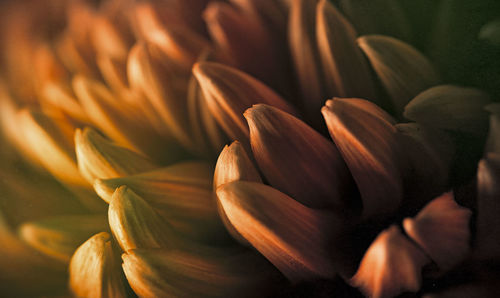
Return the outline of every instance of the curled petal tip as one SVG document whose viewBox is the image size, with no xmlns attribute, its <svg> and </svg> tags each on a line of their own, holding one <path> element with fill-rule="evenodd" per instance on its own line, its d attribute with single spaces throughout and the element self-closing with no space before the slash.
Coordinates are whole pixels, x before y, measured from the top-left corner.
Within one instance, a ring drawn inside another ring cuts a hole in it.
<svg viewBox="0 0 500 298">
<path fill-rule="evenodd" d="M 452 191 L 440 196 L 429 203 L 413 218 L 408 218 L 403 221 L 403 226 L 407 235 L 422 247 L 428 256 L 444 271 L 448 270 L 464 259 L 470 248 L 469 244 L 471 235 L 470 230 L 469 223 L 472 212 L 469 209 L 459 206 L 454 200 Z"/>
<path fill-rule="evenodd" d="M 374 241 L 365 254 L 358 270 L 351 280 L 352 285 L 361 289 L 367 296 L 377 298 L 390 297 L 394 297 L 404 292 L 416 292 L 420 289 L 421 281 L 421 271 L 423 267 L 430 262 L 427 256 L 416 246 L 403 235 L 398 227 L 393 226 L 383 231 Z"/>
</svg>

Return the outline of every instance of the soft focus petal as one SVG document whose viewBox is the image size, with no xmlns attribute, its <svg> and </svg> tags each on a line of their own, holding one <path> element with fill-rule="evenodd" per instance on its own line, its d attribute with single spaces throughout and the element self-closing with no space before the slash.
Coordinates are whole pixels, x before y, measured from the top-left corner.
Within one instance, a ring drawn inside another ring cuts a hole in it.
<svg viewBox="0 0 500 298">
<path fill-rule="evenodd" d="M 42 253 L 63 263 L 69 263 L 70 259 L 76 248 L 84 242 L 91 236 L 97 232 L 107 230 L 107 221 L 105 215 L 68 215 L 48 218 L 32 222 L 25 223 L 20 226 L 19 231 L 20 237 L 28 244 Z"/>
</svg>

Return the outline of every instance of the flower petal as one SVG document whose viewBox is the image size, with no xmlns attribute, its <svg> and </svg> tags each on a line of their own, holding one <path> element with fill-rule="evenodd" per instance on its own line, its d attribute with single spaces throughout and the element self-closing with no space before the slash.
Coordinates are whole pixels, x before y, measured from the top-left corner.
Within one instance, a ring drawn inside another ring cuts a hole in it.
<svg viewBox="0 0 500 298">
<path fill-rule="evenodd" d="M 485 93 L 477 89 L 460 87 L 451 85 L 441 85 L 429 89 L 421 93 L 410 101 L 405 108 L 404 115 L 407 118 L 422 124 L 437 128 L 469 133 L 482 135 L 487 131 L 488 125 L 488 118 L 484 106 L 490 103 L 490 97 Z"/>
<path fill-rule="evenodd" d="M 242 145 L 238 141 L 234 141 L 230 146 L 226 145 L 220 154 L 215 169 L 213 185 L 214 191 L 221 185 L 235 181 L 248 181 L 262 183 L 262 180 L 257 170 L 245 151 Z M 217 200 L 217 203 L 219 214 L 226 228 L 231 235 L 242 244 L 248 245 L 248 243 L 244 237 L 236 230 L 230 222 L 219 200 Z"/>
<path fill-rule="evenodd" d="M 124 176 L 148 171 L 157 168 L 149 159 L 137 153 L 123 147 L 121 147 L 107 140 L 96 131 L 90 128 L 86 128 L 83 130 L 77 129 L 75 133 L 75 144 L 79 170 L 89 183 L 93 184 L 95 179 L 104 179 Z"/>
<path fill-rule="evenodd" d="M 310 209 L 284 194 L 264 184 L 242 181 L 223 184 L 217 190 L 218 197 L 230 222 L 243 237 L 250 243 L 272 263 L 291 281 L 298 281 L 315 277 L 330 278 L 334 277 L 335 273 L 330 256 L 330 241 L 335 234 L 334 230 L 339 228 L 339 221 L 333 214 L 323 211 Z"/>
<path fill-rule="evenodd" d="M 73 88 L 83 107 L 88 116 L 95 124 L 99 128 L 115 141 L 121 145 L 154 157 L 163 156 L 165 150 L 174 151 L 166 146 L 162 146 L 162 142 L 157 142 L 161 138 L 143 118 L 137 116 L 136 108 L 128 105 L 117 99 L 103 84 L 85 77 L 76 75 L 73 80 Z M 172 160 L 177 157 L 173 153 Z"/>
<path fill-rule="evenodd" d="M 305 107 L 313 119 L 316 118 L 318 110 L 324 102 L 326 90 L 324 88 L 324 82 L 315 34 L 316 28 L 316 10 L 317 0 L 294 0 L 290 2 L 290 10 L 288 28 L 288 36 L 290 52 L 301 94 L 302 105 Z"/>
<path fill-rule="evenodd" d="M 126 281 L 120 267 L 120 262 L 113 250 L 111 243 L 111 237 L 107 232 L 102 232 L 93 236 L 80 246 L 76 251 L 71 259 L 69 270 L 70 275 L 69 286 L 74 295 L 80 297 L 126 297 Z"/>
<path fill-rule="evenodd" d="M 258 80 L 236 69 L 221 64 L 210 62 L 203 62 L 195 64 L 193 68 L 193 72 L 198 81 L 206 99 L 208 107 L 219 124 L 231 139 L 247 144 L 249 135 L 248 127 L 242 113 L 254 104 L 263 103 L 273 106 L 294 114 L 293 108 L 289 105 L 275 92 Z"/>
<path fill-rule="evenodd" d="M 447 271 L 464 259 L 470 248 L 469 244 L 471 235 L 469 225 L 472 212 L 469 209 L 459 206 L 454 200 L 452 191 L 438 197 L 429 203 L 413 218 L 406 218 L 403 222 L 403 226 L 407 235 L 422 247 L 426 253 L 442 270 Z"/>
<path fill-rule="evenodd" d="M 500 255 L 500 218 L 498 215 L 500 211 L 500 203 L 498 198 L 500 197 L 500 188 L 498 184 L 500 180 L 500 154 L 490 153 L 485 156 L 479 163 L 477 175 L 477 183 L 478 190 L 476 227 L 477 231 L 475 244 L 476 248 L 475 254 L 481 259 L 487 260 L 490 259 L 499 259 Z"/>
<path fill-rule="evenodd" d="M 170 227 L 156 212 L 150 205 L 126 186 L 122 186 L 116 190 L 109 205 L 108 218 L 110 228 L 123 251 L 127 251 L 135 248 L 155 248 L 166 247 L 172 244 L 174 241 L 173 233 Z"/>
<path fill-rule="evenodd" d="M 314 208 L 349 205 L 349 195 L 348 191 L 352 181 L 347 168 L 335 145 L 306 124 L 293 116 L 276 108 L 260 104 L 247 110 L 244 114 L 250 128 L 250 141 L 255 158 L 264 175 L 272 186 L 289 195 L 302 204 Z"/>
<path fill-rule="evenodd" d="M 369 67 L 361 51 L 357 45 L 356 40 L 357 33 L 352 26 L 331 3 L 325 0 L 320 0 L 317 7 L 316 31 L 318 44 L 318 48 L 322 63 L 326 81 L 325 85 L 327 89 L 329 97 L 359 97 L 374 100 L 375 94 L 374 85 L 371 76 Z"/>
<path fill-rule="evenodd" d="M 87 240 L 89 237 L 98 232 L 108 230 L 107 221 L 105 215 L 70 215 L 68 216 L 62 216 L 52 217 L 32 222 L 23 223 L 19 229 L 20 237 L 28 244 L 42 253 L 63 263 L 69 263 L 70 259 L 77 247 Z"/>
<path fill-rule="evenodd" d="M 398 131 L 398 139 L 408 163 L 404 176 L 405 190 L 404 202 L 414 208 L 420 209 L 419 204 L 431 199 L 445 191 L 448 186 L 451 167 L 455 151 L 455 146 L 450 136 L 445 132 L 420 125 L 416 123 L 404 123 L 395 125 Z"/>
<path fill-rule="evenodd" d="M 363 204 L 363 216 L 369 217 L 379 214 L 387 214 L 397 209 L 402 199 L 402 184 L 399 166 L 399 151 L 396 139 L 396 129 L 388 120 L 393 121 L 389 115 L 372 103 L 365 100 L 352 98 L 348 99 L 335 98 L 327 101 L 322 111 L 331 136 L 350 170 L 353 177 L 357 184 Z"/>
<path fill-rule="evenodd" d="M 196 250 L 186 249 L 181 250 L 147 249 L 133 249 L 122 255 L 123 261 L 123 269 L 130 284 L 136 294 L 141 297 L 250 297 L 261 296 L 274 288 L 276 283 L 279 279 L 274 268 L 264 259 L 253 252 L 235 253 L 222 248 L 205 248 Z"/>
<path fill-rule="evenodd" d="M 366 296 L 375 298 L 390 297 L 394 297 L 406 291 L 416 292 L 420 289 L 421 283 L 421 273 L 422 267 L 431 262 L 422 251 L 405 237 L 397 226 L 392 226 L 379 234 L 365 254 L 358 270 L 351 280 L 352 285 L 360 288 L 364 292 Z"/>
<path fill-rule="evenodd" d="M 376 35 L 358 37 L 358 44 L 367 56 L 372 66 L 392 100 L 394 106 L 397 112 L 401 113 L 406 104 L 421 91 L 438 84 L 439 80 L 437 73 L 427 58 L 410 45 L 391 37 Z"/>
<path fill-rule="evenodd" d="M 121 186 L 125 185 L 135 192 L 160 214 L 167 219 L 172 226 L 182 234 L 198 238 L 209 239 L 213 237 L 223 237 L 223 228 L 217 213 L 215 200 L 211 186 L 213 169 L 209 164 L 201 162 L 185 162 L 158 169 L 150 172 L 146 172 L 135 175 L 103 180 L 97 179 L 94 184 L 95 191 L 107 202 L 111 201 L 114 191 Z"/>
</svg>

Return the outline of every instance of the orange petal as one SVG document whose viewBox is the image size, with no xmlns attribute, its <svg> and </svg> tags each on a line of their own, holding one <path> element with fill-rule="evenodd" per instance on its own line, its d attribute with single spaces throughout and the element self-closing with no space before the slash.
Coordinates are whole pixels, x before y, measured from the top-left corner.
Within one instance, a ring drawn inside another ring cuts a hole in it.
<svg viewBox="0 0 500 298">
<path fill-rule="evenodd" d="M 470 249 L 470 230 L 469 225 L 470 221 L 471 211 L 458 205 L 454 200 L 452 191 L 440 196 L 429 203 L 413 218 L 406 218 L 403 222 L 403 226 L 408 236 L 413 239 L 440 268 L 445 271 L 450 269 L 465 258 Z"/>
<path fill-rule="evenodd" d="M 361 51 L 357 45 L 356 40 L 357 33 L 352 26 L 331 3 L 326 0 L 320 0 L 317 6 L 317 10 L 316 31 L 318 43 L 318 48 L 322 63 L 326 81 L 325 85 L 327 89 L 329 97 L 358 97 L 375 100 L 375 93 L 374 86 L 368 65 Z"/>
<path fill-rule="evenodd" d="M 421 283 L 421 273 L 422 267 L 431 262 L 422 251 L 405 237 L 397 226 L 392 226 L 379 234 L 367 251 L 361 262 L 360 266 L 356 274 L 352 277 L 351 282 L 353 286 L 361 288 L 366 296 L 375 298 L 394 297 L 404 292 L 416 292 L 420 289 Z"/>
<path fill-rule="evenodd" d="M 482 135 L 487 131 L 488 125 L 487 113 L 484 109 L 484 106 L 490 103 L 489 95 L 478 89 L 460 87 L 451 85 L 441 85 L 429 89 L 421 93 L 410 101 L 405 108 L 404 115 L 407 118 L 422 124 L 437 128 L 469 133 Z"/>
<path fill-rule="evenodd" d="M 158 57 L 158 49 L 156 45 L 140 43 L 134 46 L 130 52 L 127 69 L 129 82 L 133 88 L 144 94 L 164 124 L 164 128 L 182 144 L 189 148 L 191 145 L 191 140 L 186 129 L 187 125 L 186 109 L 185 100 L 179 100 L 179 96 L 185 96 L 185 94 L 178 94 L 176 89 L 187 90 L 187 79 L 174 73 L 171 65 Z"/>
<path fill-rule="evenodd" d="M 312 118 L 316 118 L 318 110 L 324 102 L 325 98 L 324 82 L 316 40 L 315 28 L 316 8 L 317 0 L 292 0 L 290 4 L 290 10 L 288 28 L 288 37 L 291 56 L 300 90 L 302 102 L 304 106 L 308 111 Z"/>
<path fill-rule="evenodd" d="M 262 180 L 257 170 L 245 151 L 242 145 L 237 140 L 229 146 L 226 145 L 220 154 L 216 166 L 214 175 L 213 188 L 215 190 L 221 185 L 235 181 L 248 181 L 262 183 Z M 237 240 L 241 243 L 247 245 L 248 243 L 244 237 L 240 235 L 238 231 L 234 228 L 227 217 L 219 200 L 218 201 L 218 210 L 221 218 L 228 232 Z"/>
<path fill-rule="evenodd" d="M 403 42 L 391 37 L 378 35 L 371 35 L 358 38 L 358 44 L 367 56 L 372 66 L 392 100 L 394 106 L 397 112 L 401 113 L 406 104 L 421 91 L 438 84 L 439 80 L 436 71 L 426 57 L 411 46 Z"/>
<path fill-rule="evenodd" d="M 365 100 L 352 98 L 346 99 L 337 98 L 327 101 L 322 111 L 331 136 L 350 170 L 353 177 L 357 184 L 363 203 L 363 213 L 366 218 L 379 214 L 387 214 L 395 210 L 399 207 L 402 197 L 402 184 L 400 172 L 398 145 L 396 141 L 396 128 L 388 121 L 393 121 L 389 115 L 372 103 Z"/>
<path fill-rule="evenodd" d="M 243 116 L 243 112 L 254 104 L 263 103 L 271 105 L 293 114 L 293 108 L 286 103 L 279 95 L 261 82 L 254 78 L 236 69 L 221 64 L 210 62 L 202 62 L 196 64 L 193 68 L 193 72 L 198 81 L 206 99 L 208 107 L 219 124 L 231 139 L 247 144 L 249 133 L 247 124 Z"/>
<path fill-rule="evenodd" d="M 282 72 L 282 65 L 279 65 L 280 59 L 278 55 L 276 45 L 270 30 L 259 18 L 252 14 L 245 13 L 245 11 L 226 3 L 220 2 L 211 2 L 207 7 L 203 15 L 206 22 L 208 30 L 216 46 L 221 49 L 226 59 L 233 66 L 260 79 L 270 85 L 275 86 L 275 82 L 279 80 Z"/>
<path fill-rule="evenodd" d="M 222 185 L 217 190 L 218 197 L 229 220 L 239 233 L 272 263 L 291 281 L 297 281 L 314 278 L 331 278 L 335 276 L 335 272 L 330 255 L 330 242 L 334 234 L 334 230 L 340 228 L 340 224 L 333 214 L 318 210 L 310 209 L 284 194 L 266 185 L 252 182 L 238 181 Z"/>
<path fill-rule="evenodd" d="M 253 153 L 260 168 L 267 179 L 272 186 L 289 195 L 299 202 L 309 207 L 319 208 L 329 206 L 342 206 L 349 205 L 349 193 L 346 192 L 351 184 L 351 178 L 344 162 L 335 145 L 306 124 L 293 116 L 276 108 L 260 104 L 248 109 L 244 114 L 250 128 L 250 139 Z"/>
</svg>

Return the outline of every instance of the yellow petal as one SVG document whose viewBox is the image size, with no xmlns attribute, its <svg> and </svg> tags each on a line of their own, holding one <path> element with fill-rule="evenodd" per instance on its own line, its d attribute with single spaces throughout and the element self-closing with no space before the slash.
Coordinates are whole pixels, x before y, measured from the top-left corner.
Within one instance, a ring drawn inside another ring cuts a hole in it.
<svg viewBox="0 0 500 298">
<path fill-rule="evenodd" d="M 126 282 L 120 264 L 119 256 L 116 255 L 112 247 L 110 234 L 102 232 L 93 236 L 80 246 L 72 256 L 69 268 L 70 277 L 69 284 L 71 290 L 76 297 L 127 297 L 126 288 Z"/>
<path fill-rule="evenodd" d="M 88 116 L 74 95 L 70 87 L 65 85 L 61 82 L 45 82 L 41 87 L 41 99 L 43 103 L 57 108 L 61 110 L 70 117 L 77 120 L 86 123 L 90 122 Z"/>
<path fill-rule="evenodd" d="M 135 248 L 155 248 L 171 246 L 175 241 L 170 226 L 162 219 L 150 205 L 126 186 L 122 186 L 115 191 L 109 206 L 108 216 L 110 228 L 123 251 L 127 251 Z"/>
<path fill-rule="evenodd" d="M 252 252 L 235 252 L 222 248 L 206 248 L 193 250 L 135 249 L 122 255 L 123 261 L 123 269 L 130 284 L 135 293 L 141 297 L 253 297 L 271 294 L 279 279 L 274 268 L 262 257 Z"/>
<path fill-rule="evenodd" d="M 90 128 L 85 128 L 84 130 L 76 129 L 75 138 L 76 153 L 78 161 L 78 167 L 81 173 L 89 183 L 93 184 L 95 179 L 104 179 L 117 177 L 149 171 L 157 167 L 147 158 L 137 153 L 123 147 L 118 146 L 106 139 L 96 131 Z"/>
<path fill-rule="evenodd" d="M 258 80 L 236 69 L 221 64 L 210 62 L 202 62 L 196 64 L 193 68 L 193 72 L 199 83 L 204 94 L 209 109 L 219 124 L 231 139 L 247 144 L 249 133 L 247 124 L 243 116 L 243 112 L 254 104 L 263 103 L 273 106 L 294 114 L 293 109 L 275 92 Z"/>
<path fill-rule="evenodd" d="M 159 159 L 166 155 L 165 151 L 169 152 L 167 161 L 172 161 L 178 158 L 175 146 L 165 144 L 161 138 L 147 122 L 147 120 L 137 116 L 137 112 L 135 108 L 122 102 L 111 93 L 103 84 L 85 77 L 77 75 L 73 80 L 73 88 L 89 118 L 104 132 L 111 138 L 119 144 L 131 149 Z"/>
<path fill-rule="evenodd" d="M 369 217 L 379 214 L 387 214 L 395 210 L 399 207 L 402 197 L 402 184 L 399 166 L 400 161 L 395 127 L 388 121 L 392 118 L 375 105 L 365 100 L 350 98 L 346 99 L 336 98 L 327 101 L 322 111 L 331 136 L 350 170 L 360 192 L 363 205 L 363 216 Z"/>
<path fill-rule="evenodd" d="M 70 259 L 77 247 L 83 243 L 91 236 L 97 232 L 107 230 L 107 223 L 105 215 L 73 215 L 53 217 L 33 222 L 25 223 L 19 228 L 20 237 L 28 244 L 42 253 L 63 263 L 69 263 Z"/>
<path fill-rule="evenodd" d="M 172 226 L 183 234 L 196 238 L 207 239 L 219 236 L 224 237 L 224 232 L 217 214 L 216 205 L 211 186 L 213 168 L 208 164 L 200 162 L 183 162 L 164 168 L 157 169 L 153 171 L 120 178 L 102 180 L 98 179 L 94 185 L 97 193 L 106 201 L 110 201 L 115 190 L 122 185 L 126 185 L 148 203 L 160 214 L 167 219 Z"/>
<path fill-rule="evenodd" d="M 364 56 L 356 43 L 356 38 L 357 34 L 352 26 L 331 3 L 326 0 L 320 0 L 317 7 L 316 31 L 318 44 L 318 48 L 322 63 L 325 77 L 325 86 L 328 92 L 328 97 L 359 97 L 373 100 L 375 96 L 374 84 L 371 77 L 370 70 Z"/>
<path fill-rule="evenodd" d="M 230 146 L 226 145 L 220 154 L 217 162 L 214 175 L 213 188 L 215 190 L 221 185 L 235 181 L 248 181 L 262 183 L 262 180 L 257 170 L 245 151 L 242 145 L 238 141 L 234 141 Z M 240 235 L 230 222 L 219 200 L 217 202 L 218 210 L 223 223 L 231 236 L 243 244 L 248 245 L 248 243 L 244 237 Z"/>
<path fill-rule="evenodd" d="M 441 85 L 429 89 L 421 93 L 410 101 L 405 108 L 404 115 L 407 118 L 422 124 L 437 128 L 469 133 L 482 135 L 488 130 L 488 115 L 484 108 L 490 101 L 489 96 L 481 90 L 450 85 Z"/>
<path fill-rule="evenodd" d="M 401 113 L 406 104 L 414 97 L 422 91 L 439 83 L 439 79 L 437 74 L 430 61 L 413 47 L 403 42 L 391 37 L 378 35 L 371 35 L 358 38 L 358 44 L 368 58 L 372 66 L 390 97 L 397 112 Z"/>
<path fill-rule="evenodd" d="M 470 218 L 472 213 L 469 209 L 459 206 L 454 200 L 452 191 L 438 197 L 429 203 L 413 218 L 406 218 L 403 222 L 403 226 L 408 236 L 418 244 L 435 263 L 439 266 L 441 270 L 447 271 L 460 262 L 465 258 L 470 249 L 469 243 L 471 235 L 470 230 Z"/>
<path fill-rule="evenodd" d="M 55 177 L 76 194 L 83 204 L 92 210 L 98 211 L 102 211 L 105 205 L 100 202 L 90 188 L 87 182 L 79 172 L 75 158 L 74 147 L 71 135 L 73 134 L 75 128 L 73 124 L 66 119 L 62 119 L 51 117 L 42 113 L 25 109 L 19 112 L 18 117 L 18 125 L 24 137 L 24 141 L 31 151 L 32 156 L 36 157 L 43 166 Z"/>
<path fill-rule="evenodd" d="M 0 250 L 0 273 L 1 277 L 0 289 L 3 295 L 7 295 L 12 297 L 25 295 L 31 297 L 46 294 L 54 294 L 54 289 L 60 289 L 66 285 L 66 266 L 58 263 L 35 250 L 20 239 L 16 233 L 11 230 L 11 226 L 6 220 L 4 216 L 3 210 L 0 210 L 0 243 L 2 243 Z M 30 287 L 26 287 L 27 283 L 29 283 Z"/>
<path fill-rule="evenodd" d="M 477 214 L 476 227 L 477 231 L 475 245 L 475 254 L 479 259 L 488 260 L 494 259 L 498 260 L 500 257 L 500 218 L 498 215 L 500 211 L 500 204 L 498 199 L 500 195 L 500 189 L 498 183 L 500 180 L 500 154 L 490 153 L 485 156 L 479 163 L 477 177 L 478 198 L 477 199 Z"/>
<path fill-rule="evenodd" d="M 423 252 L 403 235 L 398 227 L 392 226 L 383 231 L 374 241 L 365 254 L 358 270 L 351 280 L 352 285 L 361 289 L 367 297 L 379 298 L 388 297 L 394 297 L 404 292 L 416 292 L 420 289 L 421 283 L 421 273 L 422 267 L 431 262 Z"/>
<path fill-rule="evenodd" d="M 339 222 L 333 214 L 318 210 L 310 209 L 284 194 L 266 185 L 253 182 L 238 181 L 222 185 L 217 190 L 217 195 L 230 222 L 242 236 L 282 272 L 290 281 L 297 281 L 314 278 L 331 278 L 335 276 L 335 271 L 330 257 L 331 241 L 335 234 L 334 230 L 339 229 Z"/>
<path fill-rule="evenodd" d="M 250 128 L 250 138 L 253 154 L 259 166 L 270 185 L 287 194 L 299 202 L 309 207 L 319 208 L 336 206 L 343 207 L 350 204 L 348 191 L 352 185 L 352 180 L 345 163 L 334 144 L 303 122 L 291 115 L 278 109 L 263 104 L 255 105 L 244 113 Z"/>
</svg>

